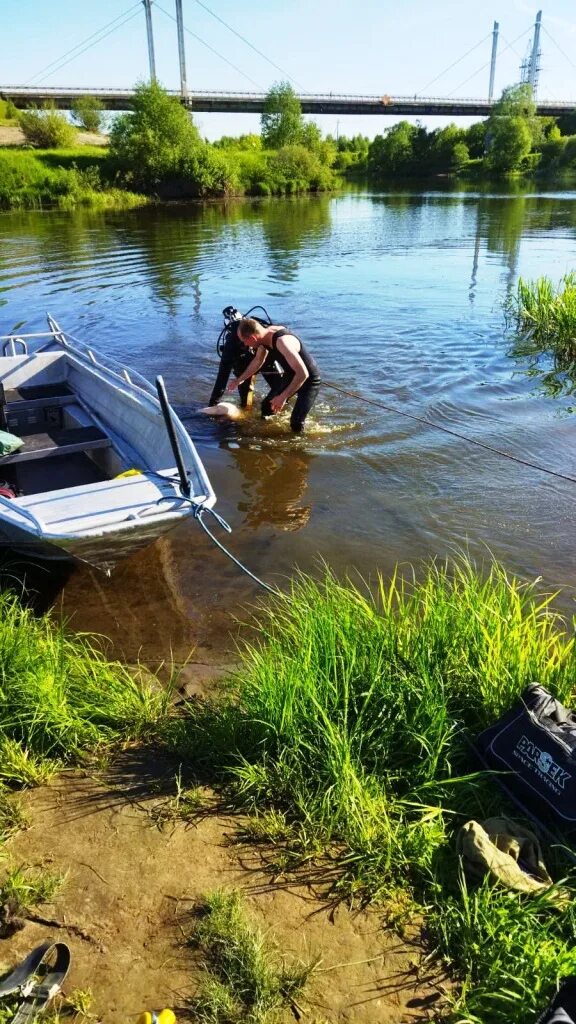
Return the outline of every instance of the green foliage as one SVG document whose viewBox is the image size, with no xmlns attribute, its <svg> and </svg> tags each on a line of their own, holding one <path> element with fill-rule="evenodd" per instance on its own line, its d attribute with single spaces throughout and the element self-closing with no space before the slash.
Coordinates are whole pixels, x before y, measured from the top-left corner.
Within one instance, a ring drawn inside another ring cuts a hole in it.
<svg viewBox="0 0 576 1024">
<path fill-rule="evenodd" d="M 437 172 L 448 172 L 458 170 L 467 164 L 469 159 L 469 153 L 466 141 L 466 132 L 454 124 L 450 124 L 445 127 L 434 131 L 427 139 L 427 146 L 429 154 L 428 159 L 429 168 Z"/>
<path fill-rule="evenodd" d="M 24 913 L 39 904 L 52 902 L 61 892 L 65 882 L 65 876 L 59 873 L 47 872 L 37 868 L 33 869 L 19 867 L 8 870 L 0 885 L 0 907 L 7 905 L 11 908 L 11 913 L 17 915 Z"/>
<path fill-rule="evenodd" d="M 563 136 L 567 136 L 576 135 L 576 110 L 573 110 L 562 115 L 556 119 L 559 130 Z"/>
<path fill-rule="evenodd" d="M 249 921 L 241 894 L 234 890 L 218 890 L 208 895 L 203 906 L 199 908 L 199 919 L 191 939 L 192 945 L 201 952 L 207 977 L 190 1006 L 193 1020 L 203 1024 L 272 1024 L 281 1008 L 288 1005 L 303 989 L 318 961 L 287 963 L 281 959 L 277 950 L 266 936 Z"/>
<path fill-rule="evenodd" d="M 98 98 L 94 96 L 87 95 L 79 97 L 73 101 L 72 108 L 72 116 L 75 123 L 88 132 L 96 133 L 101 130 L 103 118 L 102 115 L 102 106 Z"/>
<path fill-rule="evenodd" d="M 76 131 L 64 115 L 60 113 L 52 106 L 47 105 L 42 109 L 31 109 L 19 112 L 18 119 L 20 127 L 26 139 L 31 145 L 42 148 L 53 148 L 57 149 L 70 147 L 73 143 L 76 135 Z"/>
<path fill-rule="evenodd" d="M 382 899 L 421 900 L 428 909 L 434 941 L 462 978 L 461 1012 L 471 1009 L 466 1023 L 524 1024 L 555 990 L 554 960 L 573 971 L 574 902 L 551 918 L 523 897 L 484 887 L 472 894 L 458 883 L 458 859 L 454 849 L 453 829 L 466 821 L 509 811 L 505 799 L 482 773 L 472 774 L 466 734 L 475 735 L 511 705 L 528 683 L 537 678 L 563 701 L 570 704 L 576 663 L 574 636 L 543 597 L 495 564 L 481 577 L 466 560 L 454 566 L 432 565 L 420 583 L 395 578 L 380 585 L 378 594 L 339 583 L 330 573 L 319 583 L 302 576 L 258 617 L 262 641 L 246 646 L 242 666 L 230 687 L 219 699 L 189 705 L 189 718 L 172 723 L 169 741 L 200 770 L 235 786 L 237 802 L 265 818 L 263 836 L 273 840 L 269 867 L 277 873 L 326 856 L 327 872 L 341 892 Z M 546 965 L 540 983 L 533 985 L 544 957 Z M 576 878 L 565 882 L 576 897 Z"/>
<path fill-rule="evenodd" d="M 117 118 L 112 127 L 110 135 L 110 155 L 116 163 L 125 182 L 138 190 L 152 192 L 169 179 L 181 179 L 183 175 L 183 166 L 203 144 L 189 114 L 178 100 L 170 95 L 156 81 L 146 84 L 140 83 L 136 88 L 132 104 L 133 110 Z"/>
<path fill-rule="evenodd" d="M 223 136 L 212 144 L 216 148 L 244 151 L 260 151 L 262 148 L 262 140 L 260 135 L 254 134 L 247 134 L 236 137 L 230 136 Z"/>
<path fill-rule="evenodd" d="M 486 145 L 486 137 L 488 126 L 488 120 L 472 124 L 465 132 L 465 141 L 469 151 L 470 158 L 474 158 L 483 157 Z"/>
<path fill-rule="evenodd" d="M 413 164 L 415 152 L 415 141 L 418 134 L 418 127 L 413 125 L 406 121 L 401 121 L 387 130 L 383 136 L 376 136 L 369 148 L 368 157 L 368 166 L 371 173 L 376 177 L 409 172 Z"/>
<path fill-rule="evenodd" d="M 504 89 L 500 98 L 494 105 L 489 121 L 494 117 L 520 117 L 530 121 L 536 117 L 536 104 L 534 100 L 532 87 L 527 83 L 520 83 Z"/>
<path fill-rule="evenodd" d="M 7 122 L 12 122 L 17 120 L 18 114 L 17 108 L 11 100 L 6 100 L 0 99 L 0 122 L 4 121 Z"/>
<path fill-rule="evenodd" d="M 281 82 L 273 86 L 269 91 L 265 99 L 264 110 L 261 116 L 261 134 L 263 143 L 266 148 L 279 149 L 288 145 L 295 145 L 301 142 L 304 125 L 301 104 L 296 94 L 288 82 Z"/>
<path fill-rule="evenodd" d="M 323 164 L 319 156 L 299 144 L 282 147 L 269 161 L 268 165 L 275 193 L 289 195 L 309 191 L 322 191 L 331 189 L 334 185 L 334 180 L 330 168 Z"/>
<path fill-rule="evenodd" d="M 514 356 L 530 356 L 534 362 L 532 373 L 538 368 L 542 356 L 552 357 L 553 365 L 551 371 L 548 365 L 542 376 L 548 393 L 574 393 L 576 386 L 576 272 L 569 272 L 555 285 L 547 276 L 530 281 L 519 278 L 516 293 L 505 304 L 507 318 L 517 335 L 513 351 Z"/>
<path fill-rule="evenodd" d="M 488 151 L 486 159 L 487 166 L 494 171 L 502 173 L 508 173 L 519 169 L 530 152 L 532 144 L 532 136 L 528 122 L 522 116 L 515 116 L 501 115 L 490 119 L 487 137 Z"/>
<path fill-rule="evenodd" d="M 469 886 L 460 872 L 455 891 L 434 904 L 429 919 L 432 941 L 463 983 L 454 1008 L 454 1019 L 466 1024 L 488 1021 L 492 1024 L 524 1024 L 529 1020 L 534 1020 L 556 991 L 559 979 L 576 973 L 576 951 L 573 940 L 576 917 L 573 907 L 559 913 L 552 913 L 544 895 L 525 897 L 517 893 L 496 888 L 485 882 L 474 888 Z M 572 878 L 572 894 L 576 892 Z"/>
<path fill-rule="evenodd" d="M 6 592 L 0 595 L 0 740 L 5 754 L 10 751 L 10 772 L 7 782 L 25 784 L 35 780 L 29 769 L 41 759 L 45 762 L 71 762 L 81 757 L 82 753 L 122 737 L 145 735 L 165 713 L 170 695 L 140 679 L 118 663 L 107 662 L 88 637 L 68 637 L 62 628 L 48 618 L 36 619 L 30 610 L 21 607 L 14 596 Z"/>
<path fill-rule="evenodd" d="M 106 172 L 106 155 L 99 150 L 92 157 L 84 146 L 80 151 L 34 151 L 0 150 L 0 209 L 19 208 L 40 208 L 49 206 L 70 209 L 80 206 L 88 206 L 94 208 L 127 208 L 146 203 L 146 198 L 124 190 L 104 187 L 103 180 Z"/>
</svg>

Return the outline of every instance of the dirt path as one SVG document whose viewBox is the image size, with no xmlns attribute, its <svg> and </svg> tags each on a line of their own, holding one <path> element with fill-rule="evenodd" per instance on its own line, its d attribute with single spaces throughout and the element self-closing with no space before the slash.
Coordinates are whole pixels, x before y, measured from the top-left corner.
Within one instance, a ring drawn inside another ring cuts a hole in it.
<svg viewBox="0 0 576 1024">
<path fill-rule="evenodd" d="M 67 884 L 54 905 L 39 909 L 37 914 L 63 923 L 62 930 L 28 921 L 23 930 L 0 942 L 0 968 L 15 964 L 35 945 L 49 937 L 69 942 L 72 952 L 72 970 L 65 990 L 91 989 L 94 997 L 92 1011 L 103 1024 L 122 1024 L 147 1008 L 182 1008 L 196 989 L 199 971 L 185 942 L 191 908 L 209 891 L 221 887 L 238 887 L 246 892 L 250 911 L 285 953 L 322 956 L 321 968 L 309 984 L 302 1002 L 303 1021 L 311 1023 L 398 1024 L 428 1020 L 440 993 L 422 965 L 420 951 L 383 928 L 378 913 L 356 913 L 341 905 L 330 910 L 301 886 L 293 889 L 270 886 L 255 864 L 253 855 L 233 844 L 234 820 L 219 814 L 208 814 L 193 826 L 177 821 L 159 828 L 153 815 L 165 798 L 158 796 L 158 785 L 172 780 L 174 766 L 147 763 L 137 754 L 127 754 L 105 777 L 66 772 L 53 784 L 23 795 L 32 825 L 9 842 L 7 849 L 12 864 L 38 864 L 51 871 L 68 872 Z M 297 1008 L 286 1020 L 300 1019 Z"/>
<path fill-rule="evenodd" d="M 23 134 L 19 127 L 5 126 L 0 126 L 0 147 L 12 146 L 17 147 L 22 147 L 25 143 L 25 139 Z M 79 145 L 104 146 L 108 145 L 109 140 L 107 136 L 98 133 L 78 132 L 75 143 Z"/>
</svg>

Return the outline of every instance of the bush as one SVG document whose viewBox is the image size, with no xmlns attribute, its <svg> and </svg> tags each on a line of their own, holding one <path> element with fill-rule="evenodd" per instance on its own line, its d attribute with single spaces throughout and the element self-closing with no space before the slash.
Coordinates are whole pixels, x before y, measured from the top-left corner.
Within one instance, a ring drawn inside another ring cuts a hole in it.
<svg viewBox="0 0 576 1024">
<path fill-rule="evenodd" d="M 89 132 L 97 133 L 101 130 L 102 124 L 102 107 L 99 101 L 96 97 L 87 95 L 77 98 L 72 105 L 72 118 L 79 127 Z"/>
<path fill-rule="evenodd" d="M 41 148 L 65 148 L 73 145 L 76 135 L 76 131 L 63 114 L 59 113 L 52 107 L 47 106 L 43 110 L 33 109 L 20 112 L 18 119 L 19 124 L 26 139 L 31 145 Z"/>
<path fill-rule="evenodd" d="M 0 99 L 0 121 L 12 121 L 17 120 L 18 113 L 14 103 L 10 100 L 4 100 Z"/>
</svg>

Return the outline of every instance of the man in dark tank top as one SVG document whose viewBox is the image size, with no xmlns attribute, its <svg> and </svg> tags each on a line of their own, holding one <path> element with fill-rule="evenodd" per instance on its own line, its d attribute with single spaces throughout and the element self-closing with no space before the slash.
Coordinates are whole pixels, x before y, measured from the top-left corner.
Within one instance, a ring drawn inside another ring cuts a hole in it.
<svg viewBox="0 0 576 1024">
<path fill-rule="evenodd" d="M 318 366 L 299 338 L 282 325 L 265 326 L 250 317 L 239 321 L 237 333 L 239 338 L 245 345 L 256 349 L 256 354 L 244 372 L 227 387 L 231 392 L 261 368 L 271 352 L 284 372 L 262 402 L 261 410 L 263 418 L 281 412 L 288 400 L 296 394 L 296 398 L 290 421 L 292 432 L 299 433 L 303 432 L 305 420 L 317 397 L 321 381 Z"/>
</svg>

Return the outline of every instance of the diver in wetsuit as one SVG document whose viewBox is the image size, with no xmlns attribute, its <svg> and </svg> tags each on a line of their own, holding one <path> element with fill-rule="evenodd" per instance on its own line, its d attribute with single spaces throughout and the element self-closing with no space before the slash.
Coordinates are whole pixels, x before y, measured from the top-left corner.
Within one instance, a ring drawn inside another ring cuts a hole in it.
<svg viewBox="0 0 576 1024">
<path fill-rule="evenodd" d="M 282 325 L 262 324 L 254 318 L 244 318 L 238 323 L 237 334 L 244 346 L 256 349 L 256 353 L 244 371 L 227 387 L 228 392 L 241 387 L 249 378 L 265 365 L 271 354 L 281 367 L 284 373 L 271 384 L 271 390 L 262 403 L 262 416 L 266 417 L 281 411 L 289 398 L 297 395 L 289 423 L 293 432 L 302 433 L 307 416 L 316 400 L 321 382 L 318 366 L 299 338 Z"/>
<path fill-rule="evenodd" d="M 245 408 L 250 405 L 253 386 L 253 374 L 246 376 L 245 371 L 253 359 L 254 352 L 243 344 L 238 335 L 238 326 L 242 321 L 240 315 L 230 306 L 223 312 L 228 319 L 224 332 L 225 339 L 220 350 L 220 365 L 209 402 L 210 407 L 217 404 L 225 393 L 231 372 L 236 377 L 243 376 L 243 382 L 238 388 L 241 407 Z M 261 367 L 261 372 L 271 390 L 278 386 L 282 387 L 283 371 L 274 353 L 270 351 Z"/>
</svg>

